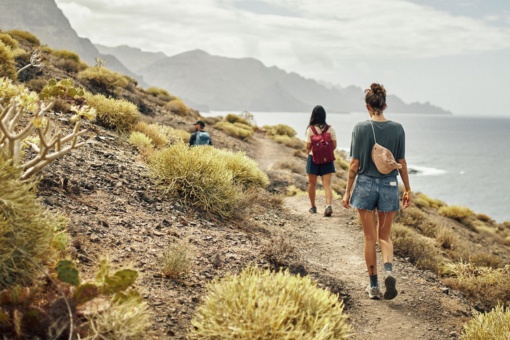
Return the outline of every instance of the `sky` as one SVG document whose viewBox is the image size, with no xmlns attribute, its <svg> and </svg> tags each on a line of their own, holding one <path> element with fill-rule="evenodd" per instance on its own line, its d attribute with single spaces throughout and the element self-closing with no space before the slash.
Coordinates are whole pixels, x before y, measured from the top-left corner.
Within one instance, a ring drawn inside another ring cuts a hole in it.
<svg viewBox="0 0 510 340">
<path fill-rule="evenodd" d="M 495 116 L 510 116 L 510 44 L 510 1 L 504 0 L 242 0 L 55 0 L 80 37 L 89 38 L 92 42 L 110 46 L 128 45 L 152 52 L 162 52 L 169 56 L 196 49 L 200 49 L 214 55 L 236 58 L 252 57 L 259 60 L 267 66 L 276 66 L 288 72 L 295 72 L 305 77 L 345 87 L 351 85 L 367 88 L 373 81 L 385 85 L 388 93 L 397 95 L 406 102 L 430 102 L 458 115 Z"/>
</svg>

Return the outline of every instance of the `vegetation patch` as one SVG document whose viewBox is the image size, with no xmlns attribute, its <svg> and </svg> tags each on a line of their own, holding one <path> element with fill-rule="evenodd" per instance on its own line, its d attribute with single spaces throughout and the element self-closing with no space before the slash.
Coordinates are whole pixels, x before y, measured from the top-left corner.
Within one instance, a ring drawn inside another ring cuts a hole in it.
<svg viewBox="0 0 510 340">
<path fill-rule="evenodd" d="M 227 121 L 218 121 L 214 126 L 214 127 L 223 131 L 229 135 L 242 140 L 246 139 L 252 136 L 254 132 L 251 126 L 240 123 L 231 123 Z"/>
<path fill-rule="evenodd" d="M 0 78 L 6 77 L 12 80 L 17 80 L 17 73 L 15 60 L 11 48 L 6 45 L 0 40 Z"/>
<path fill-rule="evenodd" d="M 164 127 L 157 124 L 148 124 L 144 122 L 138 122 L 133 128 L 134 130 L 142 133 L 149 137 L 154 145 L 157 147 L 161 147 L 169 144 L 169 140 L 166 135 Z"/>
<path fill-rule="evenodd" d="M 192 321 L 193 326 L 189 335 L 189 339 L 347 339 L 351 330 L 346 321 L 348 316 L 343 313 L 343 303 L 337 296 L 325 290 L 319 289 L 309 277 L 293 276 L 287 272 L 274 273 L 252 267 L 245 269 L 239 276 L 227 275 L 223 280 L 216 280 L 208 286 L 208 292 L 203 305 L 199 307 Z"/>
<path fill-rule="evenodd" d="M 94 95 L 90 93 L 86 92 L 84 96 L 87 102 L 87 104 L 96 109 L 97 114 L 96 119 L 99 124 L 109 129 L 116 130 L 120 132 L 126 132 L 131 131 L 137 122 L 138 122 L 141 115 L 136 106 L 132 103 L 122 99 L 107 98 L 103 95 L 99 94 Z"/>
<path fill-rule="evenodd" d="M 11 35 L 14 39 L 18 40 L 24 40 L 28 42 L 38 46 L 40 45 L 40 41 L 36 36 L 29 32 L 21 30 L 10 30 L 6 32 Z"/>
<path fill-rule="evenodd" d="M 192 115 L 192 111 L 188 108 L 183 101 L 179 99 L 175 99 L 170 101 L 164 106 L 171 112 L 180 116 L 190 116 Z"/>
<path fill-rule="evenodd" d="M 114 93 L 119 88 L 126 88 L 129 83 L 128 79 L 124 76 L 116 72 L 110 70 L 104 67 L 94 66 L 95 67 L 90 67 L 78 73 L 77 76 L 80 79 L 86 80 L 93 86 L 97 88 L 104 93 L 110 94 Z"/>
<path fill-rule="evenodd" d="M 488 313 L 479 313 L 471 320 L 464 325 L 464 332 L 459 339 L 463 340 L 487 340 L 510 339 L 510 309 L 505 309 L 502 305 L 498 305 Z"/>
<path fill-rule="evenodd" d="M 475 213 L 470 209 L 466 207 L 458 206 L 444 206 L 439 209 L 439 213 L 442 215 L 455 220 L 463 222 L 462 221 L 464 220 L 475 216 Z"/>
<path fill-rule="evenodd" d="M 182 242 L 177 243 L 173 243 L 168 246 L 164 249 L 162 263 L 161 265 L 163 274 L 171 278 L 176 279 L 187 273 L 191 267 L 192 259 L 189 247 L 186 243 Z"/>
</svg>

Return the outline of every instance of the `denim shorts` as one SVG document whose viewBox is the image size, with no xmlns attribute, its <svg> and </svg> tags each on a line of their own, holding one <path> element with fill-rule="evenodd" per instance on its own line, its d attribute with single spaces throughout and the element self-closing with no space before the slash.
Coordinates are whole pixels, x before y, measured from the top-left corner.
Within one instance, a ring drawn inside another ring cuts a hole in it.
<svg viewBox="0 0 510 340">
<path fill-rule="evenodd" d="M 350 199 L 350 205 L 358 209 L 372 210 L 376 209 L 381 212 L 399 211 L 399 193 L 397 177 L 395 176 L 391 176 L 383 178 L 377 178 L 364 175 L 358 175 L 355 186 Z"/>
<path fill-rule="evenodd" d="M 324 164 L 319 165 L 312 162 L 312 155 L 309 155 L 307 160 L 306 167 L 306 173 L 318 176 L 321 176 L 332 173 L 335 173 L 335 169 L 334 162 L 331 162 Z"/>
</svg>

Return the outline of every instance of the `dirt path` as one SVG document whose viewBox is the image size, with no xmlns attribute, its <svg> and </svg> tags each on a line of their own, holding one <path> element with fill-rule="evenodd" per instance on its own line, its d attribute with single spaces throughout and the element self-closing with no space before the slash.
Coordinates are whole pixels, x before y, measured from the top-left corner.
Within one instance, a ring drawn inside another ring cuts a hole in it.
<svg viewBox="0 0 510 340">
<path fill-rule="evenodd" d="M 301 257 L 313 267 L 321 268 L 331 276 L 344 282 L 344 288 L 349 297 L 346 310 L 354 329 L 353 339 L 455 339 L 461 333 L 462 325 L 468 318 L 471 308 L 463 300 L 443 287 L 434 274 L 418 270 L 403 259 L 396 258 L 394 264 L 399 294 L 394 300 L 389 301 L 368 299 L 365 291 L 368 281 L 364 258 L 362 232 L 357 220 L 355 211 L 343 209 L 338 200 L 333 203 L 334 215 L 329 218 L 324 217 L 320 208 L 318 214 L 308 214 L 309 204 L 307 196 L 286 197 L 285 205 L 293 216 L 295 225 L 289 227 L 297 242 L 305 245 L 301 250 Z M 270 171 L 273 160 L 285 158 L 289 156 L 282 147 L 271 141 L 261 139 L 257 158 L 263 170 Z M 325 202 L 323 197 L 318 197 L 317 206 L 324 207 Z M 382 265 L 379 265 L 379 272 L 383 273 Z M 382 258 L 378 252 L 378 261 Z"/>
</svg>

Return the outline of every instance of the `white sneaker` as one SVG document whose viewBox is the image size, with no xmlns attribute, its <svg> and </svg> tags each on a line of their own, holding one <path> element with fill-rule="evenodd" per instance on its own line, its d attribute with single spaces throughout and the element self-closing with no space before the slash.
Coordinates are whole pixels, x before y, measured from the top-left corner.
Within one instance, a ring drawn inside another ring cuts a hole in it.
<svg viewBox="0 0 510 340">
<path fill-rule="evenodd" d="M 396 280 L 391 271 L 387 271 L 384 283 L 385 281 L 385 287 L 386 289 L 384 295 L 384 299 L 389 300 L 394 299 L 398 294 L 398 292 L 396 288 Z"/>
<path fill-rule="evenodd" d="M 370 284 L 369 284 L 366 289 L 366 291 L 368 294 L 370 299 L 379 299 L 381 298 L 381 294 L 380 289 L 378 286 L 374 287 L 371 287 Z"/>
</svg>

